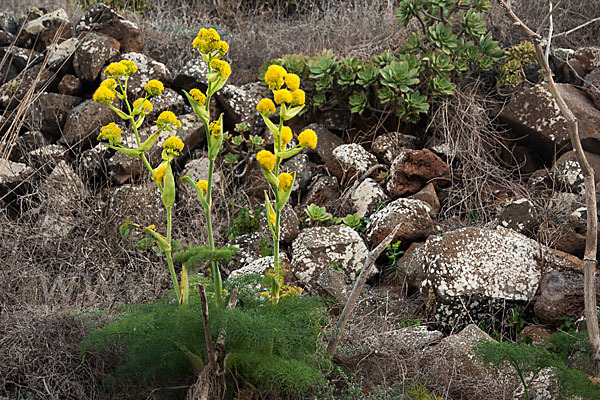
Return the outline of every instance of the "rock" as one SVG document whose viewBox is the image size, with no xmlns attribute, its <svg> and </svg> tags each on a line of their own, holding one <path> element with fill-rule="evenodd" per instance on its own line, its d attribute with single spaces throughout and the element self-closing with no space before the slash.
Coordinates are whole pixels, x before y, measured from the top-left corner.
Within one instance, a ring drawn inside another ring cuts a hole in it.
<svg viewBox="0 0 600 400">
<path fill-rule="evenodd" d="M 48 68 L 54 71 L 70 70 L 72 66 L 70 60 L 74 55 L 80 44 L 80 40 L 77 38 L 70 38 L 59 44 L 52 44 L 48 46 Z"/>
<path fill-rule="evenodd" d="M 0 30 L 0 47 L 8 46 L 12 43 L 13 43 L 15 36 L 12 34 L 8 32 Z"/>
<path fill-rule="evenodd" d="M 142 226 L 155 225 L 158 232 L 164 235 L 166 231 L 166 213 L 161 196 L 154 182 L 149 182 L 142 184 L 127 184 L 114 188 L 109 188 L 105 195 L 108 200 L 104 212 L 108 213 L 118 223 L 123 223 L 128 216 L 131 221 Z M 139 230 L 132 228 L 133 239 L 147 237 L 144 233 Z"/>
<path fill-rule="evenodd" d="M 346 107 L 338 108 L 327 110 L 323 113 L 322 119 L 322 123 L 329 129 L 334 130 L 338 132 L 343 132 L 350 128 L 350 124 L 351 116 L 349 111 Z"/>
<path fill-rule="evenodd" d="M 33 87 L 35 92 L 44 86 L 48 92 L 54 91 L 56 87 L 54 74 L 48 69 L 42 69 L 42 64 L 37 64 L 23 71 L 16 77 L 0 86 L 0 103 L 4 108 L 11 109 L 17 106 L 24 98 L 30 89 Z"/>
<path fill-rule="evenodd" d="M 392 242 L 401 241 L 404 246 L 416 241 L 420 241 L 425 239 L 435 232 L 434 222 L 430 215 L 432 211 L 431 207 L 426 203 L 420 200 L 400 198 L 390 203 L 385 207 L 371 216 L 367 229 L 366 235 L 369 243 L 372 247 L 376 246 L 388 236 L 394 229 L 398 225 L 402 225 Z"/>
<path fill-rule="evenodd" d="M 189 92 L 192 88 L 197 88 L 205 94 L 207 87 L 207 80 L 205 76 L 208 71 L 206 64 L 200 57 L 189 60 L 176 74 L 172 84 L 174 88 L 185 90 Z"/>
<path fill-rule="evenodd" d="M 76 218 L 70 215 L 64 215 L 54 210 L 50 210 L 42 217 L 40 225 L 40 231 L 44 239 L 49 240 L 63 239 L 77 226 L 77 222 Z"/>
<path fill-rule="evenodd" d="M 359 186 L 351 193 L 350 198 L 360 218 L 371 215 L 381 204 L 386 202 L 390 199 L 375 180 L 370 178 L 367 178 L 359 184 Z"/>
<path fill-rule="evenodd" d="M 339 179 L 343 176 L 354 176 L 358 174 L 359 176 L 365 173 L 371 167 L 378 163 L 375 156 L 366 151 L 361 145 L 354 143 L 351 144 L 347 144 L 341 145 L 335 148 L 332 153 L 333 157 L 338 161 L 341 167 L 342 175 L 336 175 Z"/>
<path fill-rule="evenodd" d="M 54 169 L 43 184 L 37 189 L 49 212 L 53 212 L 59 215 L 64 215 L 75 216 L 75 210 L 81 209 L 81 203 L 89 196 L 89 192 L 80 177 L 75 173 L 70 165 L 65 161 L 61 161 Z"/>
<path fill-rule="evenodd" d="M 182 114 L 186 103 L 183 97 L 173 90 L 169 88 L 165 88 L 161 95 L 153 97 L 150 100 L 153 106 L 153 111 L 146 115 L 144 125 L 145 126 L 153 125 L 160 114 L 164 111 L 171 111 L 177 115 Z"/>
<path fill-rule="evenodd" d="M 108 106 L 104 104 L 97 104 L 91 99 L 83 102 L 74 108 L 67 114 L 62 136 L 60 141 L 70 146 L 74 146 L 89 147 L 91 143 L 95 142 L 97 136 L 100 132 L 100 128 L 117 119 L 116 115 L 112 112 Z"/>
<path fill-rule="evenodd" d="M 115 49 L 107 36 L 92 33 L 88 33 L 81 39 L 79 47 L 75 51 L 73 61 L 73 67 L 76 75 L 81 81 L 91 82 L 96 80 L 108 60 L 118 55 L 118 49 Z"/>
<path fill-rule="evenodd" d="M 40 131 L 33 130 L 20 135 L 16 139 L 10 159 L 14 161 L 24 160 L 26 163 L 30 160 L 27 157 L 29 153 L 33 150 L 40 148 L 49 144 L 49 142 Z"/>
<path fill-rule="evenodd" d="M 548 163 L 561 154 L 571 148 L 568 130 L 568 123 L 562 115 L 551 94 L 543 83 L 533 87 L 523 90 L 515 98 L 500 114 L 501 119 L 508 123 L 516 135 L 525 137 L 522 143 L 528 147 L 537 151 L 539 156 Z M 600 154 L 600 138 L 595 128 L 600 124 L 600 111 L 596 109 L 582 91 L 567 84 L 557 84 L 557 88 L 574 115 L 578 119 L 579 129 L 584 150 Z"/>
<path fill-rule="evenodd" d="M 590 46 L 586 47 L 582 47 L 577 50 L 574 55 L 577 60 L 581 63 L 583 67 L 590 71 L 596 68 L 600 67 L 600 47 L 594 46 Z"/>
<path fill-rule="evenodd" d="M 266 257 L 262 257 L 252 261 L 248 264 L 243 266 L 242 267 L 231 272 L 228 278 L 229 279 L 237 277 L 243 275 L 253 274 L 262 275 L 269 269 L 274 268 L 274 263 L 273 256 L 268 256 Z M 289 269 L 289 261 L 285 253 L 280 253 L 279 260 L 280 267 L 284 269 Z"/>
<path fill-rule="evenodd" d="M 504 144 L 500 150 L 500 157 L 507 167 L 517 170 L 522 174 L 531 174 L 544 167 L 543 162 L 535 151 L 525 146 L 520 145 L 513 142 L 514 138 L 507 142 L 509 143 Z"/>
<path fill-rule="evenodd" d="M 534 231 L 538 224 L 537 212 L 532 202 L 525 198 L 523 198 L 512 202 L 506 206 L 498 218 L 498 223 L 504 227 L 525 235 L 533 238 L 535 234 Z"/>
<path fill-rule="evenodd" d="M 23 33 L 21 34 L 29 47 L 35 42 L 35 47 L 37 51 L 44 51 L 49 44 L 56 41 L 61 42 L 72 37 L 72 28 L 69 17 L 65 11 L 61 8 L 51 13 L 44 15 L 25 24 L 23 28 Z"/>
<path fill-rule="evenodd" d="M 592 99 L 594 106 L 598 109 L 600 109 L 600 67 L 598 67 L 585 76 L 585 81 L 583 85 L 583 88 L 587 95 Z"/>
<path fill-rule="evenodd" d="M 326 268 L 319 276 L 316 283 L 319 288 L 321 293 L 323 293 L 336 300 L 341 306 L 345 305 L 352 290 L 351 282 L 344 272 L 331 268 Z"/>
<path fill-rule="evenodd" d="M 305 127 L 305 129 L 310 129 L 314 130 L 318 138 L 318 143 L 315 149 L 308 149 L 309 157 L 313 158 L 315 162 L 323 163 L 330 174 L 342 176 L 339 163 L 333 156 L 333 150 L 337 147 L 346 143 L 341 138 L 330 131 L 324 126 L 320 124 L 313 123 Z"/>
<path fill-rule="evenodd" d="M 98 3 L 90 6 L 75 27 L 77 33 L 92 31 L 107 35 L 115 39 L 119 42 L 121 50 L 125 53 L 134 52 L 141 52 L 143 48 L 143 38 L 139 26 L 133 22 L 126 19 L 105 4 Z"/>
<path fill-rule="evenodd" d="M 544 345 L 551 334 L 549 330 L 539 325 L 526 325 L 524 329 L 520 331 L 517 337 L 517 342 L 523 342 L 528 336 L 531 340 L 531 345 L 536 347 Z"/>
<path fill-rule="evenodd" d="M 283 243 L 291 243 L 298 236 L 299 230 L 299 219 L 292 207 L 287 203 L 282 210 L 280 218 L 280 241 Z M 269 237 L 272 235 L 268 225 L 265 212 L 262 212 L 259 218 L 259 225 L 262 233 Z"/>
<path fill-rule="evenodd" d="M 336 226 L 304 228 L 292 244 L 292 272 L 300 282 L 309 287 L 314 288 L 321 273 L 328 268 L 334 268 L 342 271 L 352 280 L 356 279 L 366 257 L 368 253 L 368 249 L 358 233 L 345 225 Z"/>
<path fill-rule="evenodd" d="M 42 92 L 31 105 L 29 109 L 29 125 L 34 129 L 36 129 L 51 137 L 58 138 L 64 125 L 67 113 L 73 108 L 81 103 L 84 99 L 77 97 L 53 93 Z"/>
<path fill-rule="evenodd" d="M 404 150 L 392 163 L 386 188 L 391 197 L 396 198 L 408 194 L 416 193 L 428 183 L 431 181 L 438 187 L 443 187 L 447 186 L 450 179 L 450 171 L 448 165 L 428 149 L 421 150 Z"/>
<path fill-rule="evenodd" d="M 104 144 L 98 143 L 97 145 L 80 153 L 79 160 L 79 169 L 82 175 L 87 177 L 88 182 L 93 181 L 97 175 L 101 175 L 103 178 L 108 176 L 107 160 L 113 151 Z"/>
<path fill-rule="evenodd" d="M 178 201 L 183 212 L 190 215 L 202 215 L 200 223 L 205 224 L 204 219 L 204 210 L 195 190 L 191 185 L 186 183 L 179 185 L 177 189 Z M 196 159 L 192 159 L 186 162 L 185 166 L 181 172 L 180 177 L 187 176 L 191 177 L 194 181 L 207 180 L 208 178 L 209 161 L 207 157 L 203 157 Z M 218 168 L 213 172 L 212 193 L 213 204 L 218 204 L 227 201 L 225 194 L 226 183 L 222 173 Z"/>
<path fill-rule="evenodd" d="M 239 87 L 232 85 L 226 85 L 218 92 L 215 95 L 219 105 L 224 110 L 224 121 L 232 127 L 239 123 L 246 123 L 250 131 L 253 132 L 263 128 L 264 122 L 262 118 L 256 110 L 256 106 L 261 99 L 269 96 L 271 91 L 258 82 L 252 82 Z"/>
<path fill-rule="evenodd" d="M 303 204 L 307 205 L 314 204 L 321 206 L 325 206 L 338 200 L 340 196 L 340 192 L 337 178 L 333 176 L 319 176 L 317 180 L 308 188 L 308 192 L 303 199 Z"/>
<path fill-rule="evenodd" d="M 19 194 L 25 191 L 27 185 L 25 185 L 30 179 L 34 172 L 34 169 L 23 163 L 18 163 L 7 160 L 0 164 L 0 190 L 0 196 L 5 197 L 10 192 L 19 188 Z"/>
<path fill-rule="evenodd" d="M 260 232 L 253 232 L 255 233 L 241 235 L 234 238 L 226 244 L 230 246 L 235 246 L 239 248 L 239 250 L 233 257 L 232 261 L 222 269 L 228 276 L 233 271 L 241 268 L 262 257 L 266 257 L 268 255 L 263 253 L 268 250 L 272 253 L 272 240 L 270 234 L 267 236 Z"/>
<path fill-rule="evenodd" d="M 30 165 L 43 169 L 47 167 L 53 167 L 57 166 L 60 162 L 65 162 L 68 156 L 68 149 L 60 145 L 56 144 L 50 144 L 34 150 L 28 153 L 27 157 L 30 161 Z"/>
<path fill-rule="evenodd" d="M 392 133 L 384 134 L 375 138 L 371 145 L 372 151 L 382 160 L 387 164 L 390 165 L 404 149 L 417 149 L 420 140 L 414 136 L 408 135 L 398 132 L 394 132 Z"/>
<path fill-rule="evenodd" d="M 554 175 L 555 180 L 558 185 L 559 189 L 578 194 L 584 194 L 585 192 L 583 173 L 575 156 L 574 151 L 569 151 L 562 155 L 555 163 L 551 171 Z M 594 171 L 594 179 L 595 177 L 596 187 L 600 181 L 600 155 L 587 152 L 585 152 L 586 157 L 591 167 Z"/>
<path fill-rule="evenodd" d="M 65 95 L 72 96 L 77 96 L 81 94 L 82 90 L 82 85 L 80 80 L 76 76 L 69 74 L 65 74 L 58 84 L 58 93 Z"/>
<path fill-rule="evenodd" d="M 442 206 L 435 190 L 435 186 L 430 182 L 422 189 L 418 192 L 410 196 L 409 195 L 409 199 L 414 199 L 423 201 L 428 204 L 432 211 L 428 214 L 433 218 L 435 218 L 442 207 Z"/>
<path fill-rule="evenodd" d="M 134 98 L 144 97 L 145 92 L 144 87 L 148 81 L 153 79 L 158 80 L 164 84 L 166 88 L 172 82 L 171 74 L 167 67 L 163 64 L 141 53 L 135 52 L 130 52 L 122 55 L 122 59 L 133 61 L 139 69 L 134 75 L 129 78 L 127 87 L 128 95 Z"/>
<path fill-rule="evenodd" d="M 304 190 L 313 179 L 313 174 L 312 172 L 315 164 L 309 160 L 308 155 L 303 153 L 301 153 L 285 161 L 282 165 L 283 171 L 290 173 L 296 171 L 296 176 L 292 190 L 295 191 Z"/>
<path fill-rule="evenodd" d="M 8 32 L 14 35 L 17 34 L 18 28 L 19 30 L 19 25 L 14 15 L 3 12 L 0 12 L 0 30 Z"/>
<path fill-rule="evenodd" d="M 370 350 L 384 353 L 389 349 L 393 349 L 401 353 L 408 354 L 416 351 L 420 352 L 429 347 L 437 344 L 442 340 L 444 336 L 442 332 L 435 330 L 429 331 L 427 326 L 409 326 L 401 329 L 395 329 L 369 336 L 364 337 L 363 342 Z"/>
<path fill-rule="evenodd" d="M 556 327 L 563 323 L 565 318 L 571 318 L 575 320 L 581 317 L 584 311 L 584 277 L 581 272 L 569 271 L 559 271 L 556 270 L 545 273 L 540 283 L 540 294 L 534 305 L 534 311 L 536 316 L 542 323 Z M 596 276 L 596 299 L 600 302 L 600 277 Z"/>
<path fill-rule="evenodd" d="M 14 46 L 0 48 L 0 59 L 6 59 L 5 63 L 9 64 L 15 67 L 20 72 L 27 67 L 31 68 L 33 66 L 39 63 L 44 59 L 41 53 L 34 50 L 25 49 L 20 47 Z"/>
</svg>

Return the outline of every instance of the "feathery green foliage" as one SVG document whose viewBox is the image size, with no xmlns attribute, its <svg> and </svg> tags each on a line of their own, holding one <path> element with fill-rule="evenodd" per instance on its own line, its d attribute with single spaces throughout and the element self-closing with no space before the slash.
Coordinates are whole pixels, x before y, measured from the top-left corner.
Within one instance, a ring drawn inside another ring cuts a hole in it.
<svg viewBox="0 0 600 400">
<path fill-rule="evenodd" d="M 310 387 L 318 387 L 324 383 L 323 375 L 331 364 L 321 355 L 319 337 L 327 321 L 325 304 L 317 297 L 283 297 L 278 304 L 273 304 L 259 294 L 262 275 L 243 276 L 226 285 L 229 294 L 234 286 L 238 286 L 240 302 L 237 308 L 229 309 L 215 306 L 214 299 L 209 298 L 209 319 L 211 335 L 216 342 L 219 332 L 225 332 L 226 371 L 239 382 L 249 382 L 265 393 L 292 398 L 306 392 Z M 106 388 L 114 390 L 135 387 L 142 388 L 154 379 L 161 384 L 180 385 L 191 383 L 206 362 L 206 355 L 200 298 L 196 291 L 191 292 L 188 304 L 181 306 L 170 299 L 164 299 L 150 304 L 127 306 L 116 322 L 92 332 L 84 341 L 81 348 L 82 353 L 110 353 L 112 348 L 122 349 L 122 363 L 105 382 Z"/>
<path fill-rule="evenodd" d="M 174 262 L 178 264 L 185 264 L 189 272 L 190 272 L 198 268 L 201 263 L 207 261 L 211 261 L 219 263 L 226 263 L 230 262 L 233 256 L 240 249 L 235 246 L 226 246 L 212 250 L 211 251 L 210 246 L 197 246 L 189 248 L 174 256 Z"/>
</svg>

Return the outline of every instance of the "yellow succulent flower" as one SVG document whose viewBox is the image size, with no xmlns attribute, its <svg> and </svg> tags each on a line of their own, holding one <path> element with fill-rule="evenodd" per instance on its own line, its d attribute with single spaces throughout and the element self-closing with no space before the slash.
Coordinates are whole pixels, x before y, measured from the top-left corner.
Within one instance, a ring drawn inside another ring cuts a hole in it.
<svg viewBox="0 0 600 400">
<path fill-rule="evenodd" d="M 309 147 L 312 149 L 316 148 L 317 142 L 317 136 L 313 129 L 305 129 L 298 137 L 298 138 L 300 145 Z"/>
<path fill-rule="evenodd" d="M 111 145 L 115 145 L 120 143 L 122 138 L 122 130 L 116 124 L 112 122 L 102 127 L 101 126 L 101 131 L 97 138 L 99 141 L 103 139 L 108 140 Z"/>
<path fill-rule="evenodd" d="M 121 77 L 127 74 L 127 67 L 124 65 L 118 62 L 114 62 L 110 64 L 109 64 L 104 71 L 104 74 L 108 77 L 120 78 Z"/>
<path fill-rule="evenodd" d="M 291 103 L 293 105 L 304 105 L 305 103 L 305 92 L 301 89 L 296 89 L 291 93 L 293 99 Z"/>
<path fill-rule="evenodd" d="M 220 41 L 220 37 L 218 33 L 215 29 L 212 28 L 208 29 L 202 28 L 198 33 L 197 37 L 198 37 L 203 40 L 210 42 L 216 42 Z"/>
<path fill-rule="evenodd" d="M 148 93 L 151 96 L 157 96 L 161 94 L 164 89 L 164 86 L 162 82 L 153 79 L 153 80 L 148 81 L 144 87 L 144 88 Z"/>
<path fill-rule="evenodd" d="M 300 84 L 300 79 L 298 75 L 292 73 L 288 73 L 284 78 L 285 83 L 288 89 L 293 92 L 294 91 L 298 89 Z"/>
<path fill-rule="evenodd" d="M 132 107 L 136 108 L 139 104 L 143 102 L 143 104 L 141 110 L 141 115 L 145 115 L 149 113 L 153 110 L 153 106 L 151 102 L 145 99 L 140 98 L 136 100 L 135 100 Z"/>
<path fill-rule="evenodd" d="M 257 110 L 261 115 L 268 116 L 275 112 L 276 108 L 275 105 L 272 100 L 268 99 L 269 98 L 265 98 L 260 100 L 257 106 Z"/>
<path fill-rule="evenodd" d="M 205 195 L 207 194 L 208 184 L 209 183 L 205 180 L 199 180 L 197 183 L 197 185 L 202 194 Z"/>
<path fill-rule="evenodd" d="M 105 86 L 100 86 L 95 92 L 93 96 L 93 100 L 97 103 L 102 104 L 111 104 L 113 101 L 115 97 L 115 92 L 109 88 Z"/>
<path fill-rule="evenodd" d="M 163 144 L 162 147 L 165 149 L 169 149 L 173 150 L 180 151 L 184 148 L 184 144 L 182 140 L 179 138 L 175 136 L 170 136 L 172 137 L 167 138 Z"/>
<path fill-rule="evenodd" d="M 219 73 L 221 78 L 223 79 L 227 79 L 231 74 L 231 68 L 229 64 L 225 61 L 217 59 L 212 59 L 214 60 L 211 60 L 209 65 L 214 71 Z"/>
<path fill-rule="evenodd" d="M 192 98 L 200 105 L 205 105 L 206 101 L 206 97 L 199 89 L 193 88 L 195 89 L 191 89 L 189 93 Z"/>
<path fill-rule="evenodd" d="M 257 160 L 260 164 L 262 166 L 269 171 L 273 171 L 276 162 L 275 157 L 270 151 L 266 150 L 263 150 L 257 153 Z"/>
<path fill-rule="evenodd" d="M 158 129 L 164 129 L 176 127 L 181 129 L 181 120 L 180 122 L 172 111 L 162 111 L 156 120 L 156 126 L 158 126 Z"/>
<path fill-rule="evenodd" d="M 167 169 L 167 165 L 165 164 L 158 168 L 154 171 L 154 177 L 156 181 L 159 185 L 162 185 L 164 178 L 166 174 Z"/>
<path fill-rule="evenodd" d="M 278 189 L 285 192 L 289 191 L 292 185 L 294 180 L 293 175 L 292 175 L 288 173 L 281 173 L 278 177 Z"/>
<path fill-rule="evenodd" d="M 138 68 L 134 62 L 130 60 L 121 60 L 120 63 L 121 64 L 125 67 L 126 71 L 127 72 L 125 72 L 127 76 L 130 76 L 134 74 L 138 71 Z"/>
<path fill-rule="evenodd" d="M 109 79 L 105 79 L 105 80 L 101 82 L 100 87 L 105 87 L 113 91 L 113 92 L 116 91 L 117 83 L 114 79 L 110 78 Z"/>
<path fill-rule="evenodd" d="M 286 76 L 287 72 L 284 68 L 278 65 L 270 65 L 265 75 L 265 82 L 269 85 L 269 89 L 274 90 L 279 89 L 283 85 L 284 81 L 284 77 Z"/>
<path fill-rule="evenodd" d="M 216 52 L 215 57 L 220 58 L 224 56 L 228 51 L 229 50 L 229 46 L 227 42 L 221 40 L 215 44 L 214 45 L 212 50 Z"/>
<path fill-rule="evenodd" d="M 289 103 L 291 103 L 293 99 L 292 93 L 288 90 L 286 89 L 282 89 L 277 91 L 274 93 L 274 99 L 276 104 Z"/>
<path fill-rule="evenodd" d="M 293 134 L 291 128 L 287 126 L 283 126 L 281 132 L 281 141 L 283 146 L 285 147 L 292 139 L 293 138 Z"/>
</svg>

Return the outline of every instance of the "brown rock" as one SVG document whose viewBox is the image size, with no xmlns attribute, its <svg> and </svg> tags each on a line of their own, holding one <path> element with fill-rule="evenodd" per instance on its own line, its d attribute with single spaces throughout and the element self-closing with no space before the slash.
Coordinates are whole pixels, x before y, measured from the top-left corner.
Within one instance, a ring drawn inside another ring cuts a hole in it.
<svg viewBox="0 0 600 400">
<path fill-rule="evenodd" d="M 82 32 L 92 31 L 107 35 L 117 40 L 120 44 L 120 48 L 124 53 L 133 52 L 141 52 L 143 48 L 143 44 L 142 35 L 139 26 L 133 22 L 126 19 L 117 13 L 116 11 L 104 4 L 98 3 L 88 8 L 83 16 L 76 26 L 75 30 L 79 33 Z"/>
<path fill-rule="evenodd" d="M 52 91 L 56 88 L 53 73 L 46 69 L 42 69 L 42 64 L 38 64 L 23 71 L 16 77 L 0 86 L 0 103 L 4 108 L 11 109 L 17 106 L 25 96 L 32 86 L 34 86 L 34 90 L 38 90 L 42 87 L 46 87 L 46 91 Z"/>
<path fill-rule="evenodd" d="M 530 237 L 534 236 L 534 231 L 538 224 L 537 214 L 534 206 L 532 202 L 525 198 L 510 202 L 511 203 L 506 206 L 499 217 L 499 224 L 506 228 L 508 228 Z"/>
<path fill-rule="evenodd" d="M 432 217 L 435 217 L 440 210 L 441 209 L 441 205 L 436 192 L 435 187 L 433 183 L 429 183 L 417 193 L 408 197 L 411 199 L 415 199 L 423 201 L 429 205 L 432 210 L 430 213 Z"/>
<path fill-rule="evenodd" d="M 50 136 L 57 138 L 59 136 L 65 121 L 66 115 L 71 109 L 81 103 L 84 99 L 77 97 L 54 93 L 47 93 L 45 92 L 40 94 L 38 98 L 31 105 L 29 111 L 29 121 L 32 128 L 37 129 Z"/>
<path fill-rule="evenodd" d="M 288 204 L 286 204 L 282 211 L 280 219 L 280 228 L 281 226 L 280 239 L 282 243 L 290 243 L 294 241 L 298 235 L 299 231 L 299 219 L 292 207 Z M 268 237 L 272 236 L 266 217 L 266 213 L 262 212 L 260 216 L 259 223 L 261 232 Z"/>
<path fill-rule="evenodd" d="M 97 104 L 91 99 L 85 101 L 70 111 L 67 115 L 61 140 L 69 146 L 76 146 L 89 147 L 100 132 L 100 128 L 116 119 L 116 115 L 104 104 Z"/>
<path fill-rule="evenodd" d="M 46 14 L 25 24 L 24 26 L 21 40 L 25 40 L 27 44 L 35 42 L 35 46 L 36 50 L 41 51 L 45 50 L 48 45 L 55 41 L 62 42 L 72 36 L 72 27 L 67 14 L 63 9 L 59 9 L 51 13 Z"/>
<path fill-rule="evenodd" d="M 251 132 L 264 128 L 264 122 L 256 110 L 256 106 L 261 99 L 269 96 L 270 91 L 258 82 L 253 82 L 239 87 L 232 85 L 225 85 L 215 96 L 219 105 L 225 113 L 224 120 L 233 127 L 237 123 L 246 123 Z"/>
<path fill-rule="evenodd" d="M 585 76 L 585 80 L 583 88 L 587 94 L 592 100 L 596 108 L 600 110 L 600 67 L 595 69 L 586 75 Z"/>
<path fill-rule="evenodd" d="M 581 140 L 582 145 L 585 151 L 591 152 L 596 154 L 600 154 L 600 132 L 598 128 L 600 125 L 600 110 L 596 109 L 593 104 L 583 91 L 567 84 L 557 84 L 560 93 L 563 98 L 577 119 L 578 123 Z"/>
<path fill-rule="evenodd" d="M 596 68 L 600 67 L 600 47 L 594 46 L 590 46 L 579 48 L 575 53 L 575 57 L 581 64 L 585 68 L 590 71 Z"/>
<path fill-rule="evenodd" d="M 391 197 L 395 198 L 403 195 L 417 192 L 426 185 L 429 181 L 433 180 L 434 186 L 441 187 L 447 186 L 450 177 L 450 173 L 448 165 L 436 155 L 426 148 L 422 150 L 406 150 L 396 158 L 392 164 L 386 188 Z"/>
<path fill-rule="evenodd" d="M 303 204 L 307 205 L 314 204 L 321 206 L 326 206 L 339 199 L 340 193 L 337 177 L 332 176 L 321 176 L 309 187 L 308 191 L 303 200 Z"/>
<path fill-rule="evenodd" d="M 344 141 L 324 126 L 319 124 L 314 123 L 307 126 L 305 129 L 310 129 L 314 130 L 318 138 L 318 143 L 315 149 L 309 149 L 308 153 L 310 157 L 315 159 L 315 162 L 324 163 L 329 173 L 336 176 L 341 175 L 341 170 L 339 164 L 333 156 L 333 150 L 337 147 L 344 144 Z"/>
<path fill-rule="evenodd" d="M 82 38 L 79 46 L 75 51 L 73 62 L 73 66 L 75 73 L 80 80 L 90 82 L 96 80 L 107 61 L 118 54 L 118 49 L 115 49 L 107 36 L 92 33 L 88 33 Z"/>
<path fill-rule="evenodd" d="M 540 346 L 545 344 L 550 335 L 550 331 L 539 325 L 528 325 L 517 335 L 517 341 L 519 342 L 523 341 L 527 337 L 531 337 L 531 345 L 536 346 Z"/>
<path fill-rule="evenodd" d="M 419 141 L 417 137 L 397 132 L 390 133 L 381 135 L 375 138 L 371 146 L 372 151 L 382 160 L 387 164 L 391 164 L 402 151 L 404 149 L 416 149 Z"/>
<path fill-rule="evenodd" d="M 82 91 L 82 85 L 80 80 L 76 76 L 69 74 L 65 74 L 61 80 L 58 85 L 58 92 L 63 95 L 76 96 L 80 95 Z"/>
</svg>

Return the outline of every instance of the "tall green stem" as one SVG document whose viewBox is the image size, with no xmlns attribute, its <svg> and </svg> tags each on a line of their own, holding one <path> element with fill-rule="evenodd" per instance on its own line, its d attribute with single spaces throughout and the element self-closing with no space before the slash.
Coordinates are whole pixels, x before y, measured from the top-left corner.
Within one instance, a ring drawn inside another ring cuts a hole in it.
<svg viewBox="0 0 600 400">
<path fill-rule="evenodd" d="M 166 207 L 167 215 L 167 242 L 169 246 L 169 249 L 165 251 L 168 265 L 171 277 L 174 287 L 177 298 L 179 304 L 181 304 L 181 292 L 179 287 L 179 283 L 175 271 L 172 258 L 172 251 L 170 247 L 172 244 L 171 234 L 172 226 L 172 220 L 171 207 Z"/>
</svg>

